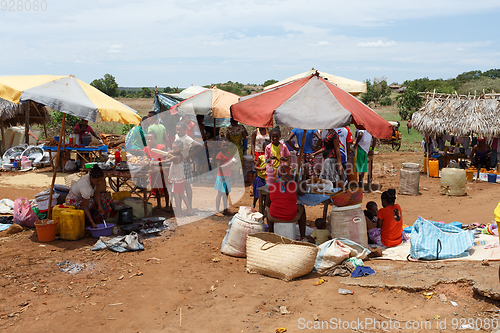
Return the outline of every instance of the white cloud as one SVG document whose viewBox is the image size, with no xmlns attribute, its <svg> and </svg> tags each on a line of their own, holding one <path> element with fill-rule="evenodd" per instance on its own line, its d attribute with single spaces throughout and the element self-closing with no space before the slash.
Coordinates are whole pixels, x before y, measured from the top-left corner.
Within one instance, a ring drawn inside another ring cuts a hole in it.
<svg viewBox="0 0 500 333">
<path fill-rule="evenodd" d="M 394 41 L 390 41 L 384 42 L 381 40 L 379 40 L 375 42 L 362 42 L 358 43 L 358 46 L 363 47 L 389 47 L 397 45 L 398 44 Z"/>
</svg>

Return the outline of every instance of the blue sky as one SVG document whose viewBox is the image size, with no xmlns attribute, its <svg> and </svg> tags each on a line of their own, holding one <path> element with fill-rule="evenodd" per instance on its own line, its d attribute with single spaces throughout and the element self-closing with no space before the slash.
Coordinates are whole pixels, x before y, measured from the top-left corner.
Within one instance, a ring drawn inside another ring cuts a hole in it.
<svg viewBox="0 0 500 333">
<path fill-rule="evenodd" d="M 265 1 L 239 0 L 201 1 L 196 0 L 162 1 L 93 0 L 81 1 L 43 0 L 43 10 L 34 11 L 34 0 L 21 0 L 25 6 L 12 11 L 8 1 L 2 1 L 0 8 L 0 27 L 5 33 L 0 36 L 0 76 L 43 74 L 65 75 L 72 74 L 89 83 L 107 73 L 112 74 L 120 86 L 160 86 L 183 87 L 231 81 L 262 84 L 267 79 L 280 80 L 313 68 L 332 74 L 358 80 L 386 77 L 389 83 L 424 77 L 449 79 L 465 71 L 500 68 L 499 24 L 500 0 L 375 1 L 371 0 L 345 1 L 291 1 L 269 0 Z"/>
</svg>

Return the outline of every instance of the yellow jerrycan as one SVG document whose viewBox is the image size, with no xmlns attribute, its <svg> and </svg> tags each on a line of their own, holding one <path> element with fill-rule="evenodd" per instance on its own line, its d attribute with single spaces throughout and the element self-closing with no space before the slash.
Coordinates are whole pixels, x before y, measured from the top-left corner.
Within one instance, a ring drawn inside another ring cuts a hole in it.
<svg viewBox="0 0 500 333">
<path fill-rule="evenodd" d="M 62 205 L 57 205 L 53 207 L 52 212 L 52 219 L 57 222 L 56 233 L 56 235 L 60 235 L 60 228 L 61 222 L 60 217 L 61 219 L 61 213 L 66 210 L 71 209 L 76 209 L 74 208 L 76 207 L 72 206 L 61 204 Z"/>
<path fill-rule="evenodd" d="M 85 235 L 85 214 L 83 210 L 73 209 L 61 211 L 61 217 L 60 228 L 60 238 L 64 240 L 77 240 L 83 238 Z"/>
</svg>

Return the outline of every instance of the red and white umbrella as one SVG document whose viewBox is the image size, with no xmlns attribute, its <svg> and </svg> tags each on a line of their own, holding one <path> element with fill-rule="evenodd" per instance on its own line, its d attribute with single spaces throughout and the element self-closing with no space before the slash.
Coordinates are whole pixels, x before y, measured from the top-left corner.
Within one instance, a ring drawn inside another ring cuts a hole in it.
<svg viewBox="0 0 500 333">
<path fill-rule="evenodd" d="M 311 75 L 256 94 L 240 97 L 239 102 L 231 106 L 233 118 L 241 123 L 257 127 L 272 127 L 274 118 L 277 124 L 302 129 L 331 129 L 355 124 L 357 128 L 365 129 L 376 138 L 390 138 L 393 130 L 392 125 L 356 98 L 315 73 Z"/>
</svg>

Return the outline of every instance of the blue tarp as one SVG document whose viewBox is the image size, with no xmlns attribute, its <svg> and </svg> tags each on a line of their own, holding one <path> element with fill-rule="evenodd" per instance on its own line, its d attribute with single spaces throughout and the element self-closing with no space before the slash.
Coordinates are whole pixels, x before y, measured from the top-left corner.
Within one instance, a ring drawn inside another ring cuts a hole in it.
<svg viewBox="0 0 500 333">
<path fill-rule="evenodd" d="M 65 150 L 68 151 L 77 151 L 86 152 L 101 151 L 105 151 L 109 150 L 107 145 L 102 145 L 104 146 L 94 147 L 84 147 L 80 148 L 68 147 L 61 147 L 61 151 Z M 48 151 L 57 151 L 58 146 L 42 146 L 43 150 Z"/>
</svg>

